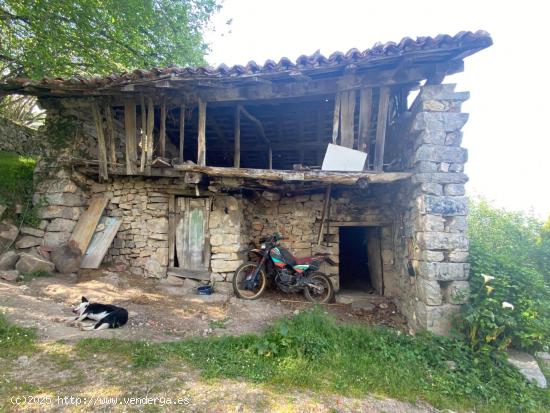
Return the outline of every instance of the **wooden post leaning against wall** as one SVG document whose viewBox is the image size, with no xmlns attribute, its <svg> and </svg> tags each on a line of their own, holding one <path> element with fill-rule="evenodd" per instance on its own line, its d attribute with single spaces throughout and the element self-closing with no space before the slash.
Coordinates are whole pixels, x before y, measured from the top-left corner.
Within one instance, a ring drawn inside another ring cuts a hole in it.
<svg viewBox="0 0 550 413">
<path fill-rule="evenodd" d="M 116 164 L 116 139 L 115 135 L 114 128 L 113 114 L 109 103 L 104 103 L 104 111 L 106 122 L 107 139 L 108 149 L 107 147 L 108 154 L 107 158 L 109 163 L 113 166 L 117 165 Z"/>
<path fill-rule="evenodd" d="M 206 102 L 199 97 L 198 104 L 199 109 L 198 124 L 198 134 L 197 157 L 197 164 L 200 166 L 206 166 L 206 136 L 205 132 L 206 122 Z"/>
<path fill-rule="evenodd" d="M 378 112 L 377 123 L 376 139 L 374 159 L 374 170 L 379 171 L 383 171 L 384 152 L 386 132 L 387 121 L 389 109 L 390 91 L 389 87 L 380 87 L 380 95 Z"/>
<path fill-rule="evenodd" d="M 137 173 L 136 167 L 137 157 L 136 132 L 136 105 L 134 100 L 130 99 L 125 99 L 124 104 L 125 137 L 125 151 L 126 173 L 129 175 L 133 175 Z"/>
<path fill-rule="evenodd" d="M 160 110 L 160 122 L 159 143 L 159 147 L 160 157 L 166 157 L 166 98 L 164 95 L 162 98 Z"/>
<path fill-rule="evenodd" d="M 107 153 L 105 139 L 104 134 L 102 117 L 97 102 L 93 101 L 92 104 L 92 111 L 95 124 L 98 144 L 98 152 L 99 170 L 99 174 L 100 180 L 108 180 Z"/>
<path fill-rule="evenodd" d="M 369 147 L 368 136 L 371 122 L 372 106 L 372 88 L 363 88 L 360 92 L 359 124 L 358 139 L 358 147 L 357 149 L 368 154 L 368 158 L 372 155 L 368 153 L 370 149 Z"/>
<path fill-rule="evenodd" d="M 145 103 L 145 99 L 143 95 L 140 96 L 141 120 L 141 149 L 140 168 L 140 172 L 144 172 L 145 170 L 146 156 L 148 148 L 147 124 L 147 119 Z"/>
<path fill-rule="evenodd" d="M 181 165 L 184 161 L 184 150 L 185 128 L 185 105 L 183 102 L 180 106 L 179 123 L 179 162 Z"/>
<path fill-rule="evenodd" d="M 339 131 L 340 113 L 341 107 L 341 94 L 337 93 L 335 97 L 335 104 L 333 118 L 333 123 L 332 142 L 333 144 L 337 144 L 338 135 Z"/>
<path fill-rule="evenodd" d="M 154 125 L 154 104 L 152 98 L 148 96 L 147 103 L 148 108 L 146 132 L 147 136 L 147 146 L 148 144 L 147 153 L 147 161 L 146 163 L 147 169 L 149 172 L 153 161 L 154 141 L 153 133 Z"/>
<path fill-rule="evenodd" d="M 239 168 L 240 166 L 240 157 L 241 153 L 240 144 L 240 112 L 241 106 L 237 105 L 235 110 L 234 143 L 234 167 Z"/>
</svg>

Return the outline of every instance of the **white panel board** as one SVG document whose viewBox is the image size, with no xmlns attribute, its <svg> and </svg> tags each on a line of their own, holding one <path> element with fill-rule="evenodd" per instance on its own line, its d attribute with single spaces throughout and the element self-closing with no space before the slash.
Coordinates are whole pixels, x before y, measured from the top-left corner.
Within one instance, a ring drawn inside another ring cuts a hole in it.
<svg viewBox="0 0 550 413">
<path fill-rule="evenodd" d="M 367 157 L 367 153 L 333 144 L 329 144 L 322 165 L 322 170 L 329 171 L 363 171 Z"/>
</svg>

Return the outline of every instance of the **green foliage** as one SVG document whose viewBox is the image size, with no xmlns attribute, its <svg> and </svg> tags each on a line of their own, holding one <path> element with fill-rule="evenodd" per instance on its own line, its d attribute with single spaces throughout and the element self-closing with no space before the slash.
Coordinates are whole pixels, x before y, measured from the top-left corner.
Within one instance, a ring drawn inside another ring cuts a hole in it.
<svg viewBox="0 0 550 413">
<path fill-rule="evenodd" d="M 23 217 L 24 223 L 35 227 L 40 221 L 36 214 L 36 208 L 32 207 L 33 185 L 33 172 L 36 161 L 32 158 L 24 157 L 14 153 L 0 151 L 0 204 L 4 204 L 9 208 L 5 214 L 7 217 L 15 219 L 16 217 L 15 211 L 16 205 L 21 205 L 24 213 Z"/>
<path fill-rule="evenodd" d="M 72 1 L 57 0 L 0 0 L 0 63 L 4 64 L 0 73 L 35 78 L 46 76 L 101 75 L 133 69 L 174 64 L 185 65 L 195 65 L 204 63 L 203 57 L 207 49 L 202 33 L 214 11 L 219 8 L 217 0 L 79 0 Z"/>
<path fill-rule="evenodd" d="M 176 342 L 154 344 L 103 339 L 89 339 L 78 342 L 77 348 L 83 357 L 100 353 L 130 359 L 136 368 L 148 368 L 165 363 L 172 367 L 180 358 L 201 370 L 205 378 L 229 378 L 269 384 L 281 389 L 302 389 L 358 396 L 373 394 L 393 397 L 413 402 L 422 399 L 438 407 L 483 412 L 545 412 L 550 402 L 550 393 L 525 382 L 520 373 L 502 360 L 474 352 L 461 341 L 425 334 L 411 336 L 390 329 L 350 325 L 339 322 L 318 308 L 289 319 L 281 319 L 261 335 L 230 336 L 188 339 Z"/>
<path fill-rule="evenodd" d="M 550 215 L 548 219 L 544 224 L 540 232 L 540 236 L 537 241 L 539 251 L 537 256 L 538 264 L 540 269 L 543 273 L 546 279 L 547 283 L 550 283 Z"/>
<path fill-rule="evenodd" d="M 11 358 L 16 357 L 22 354 L 28 354 L 35 350 L 36 333 L 34 329 L 25 328 L 12 325 L 7 321 L 5 315 L 0 312 L 0 358 Z"/>
<path fill-rule="evenodd" d="M 517 212 L 510 212 L 493 207 L 484 200 L 471 203 L 469 223 L 471 278 L 470 282 L 472 292 L 469 303 L 465 306 L 462 328 L 474 350 L 485 352 L 504 349 L 510 345 L 522 349 L 540 349 L 550 347 L 550 286 L 545 278 L 544 271 L 541 261 L 542 252 L 540 239 L 544 231 L 541 223 L 530 216 Z"/>
</svg>

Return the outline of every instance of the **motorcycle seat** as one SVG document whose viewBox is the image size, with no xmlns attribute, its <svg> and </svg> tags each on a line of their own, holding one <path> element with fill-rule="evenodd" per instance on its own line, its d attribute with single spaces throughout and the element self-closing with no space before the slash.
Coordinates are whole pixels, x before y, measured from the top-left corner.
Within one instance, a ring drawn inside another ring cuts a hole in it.
<svg viewBox="0 0 550 413">
<path fill-rule="evenodd" d="M 297 258 L 299 257 L 294 257 L 295 263 L 295 265 L 300 265 L 309 264 L 314 261 L 316 257 L 305 257 Z"/>
</svg>

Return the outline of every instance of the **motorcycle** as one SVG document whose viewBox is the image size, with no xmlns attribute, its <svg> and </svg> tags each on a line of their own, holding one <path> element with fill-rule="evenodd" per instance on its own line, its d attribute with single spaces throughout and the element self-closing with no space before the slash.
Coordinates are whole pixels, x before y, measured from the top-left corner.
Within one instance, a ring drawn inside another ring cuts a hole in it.
<svg viewBox="0 0 550 413">
<path fill-rule="evenodd" d="M 260 298 L 265 291 L 270 277 L 281 291 L 288 293 L 302 291 L 308 301 L 319 303 L 328 303 L 334 298 L 334 287 L 329 277 L 322 273 L 318 272 L 320 266 L 324 261 L 331 265 L 337 265 L 325 254 L 317 254 L 313 257 L 301 258 L 296 258 L 287 250 L 280 246 L 281 236 L 276 232 L 263 242 L 260 248 L 251 249 L 249 252 L 258 256 L 259 262 L 250 261 L 243 264 L 235 271 L 232 284 L 235 294 L 241 299 L 254 300 Z"/>
</svg>

